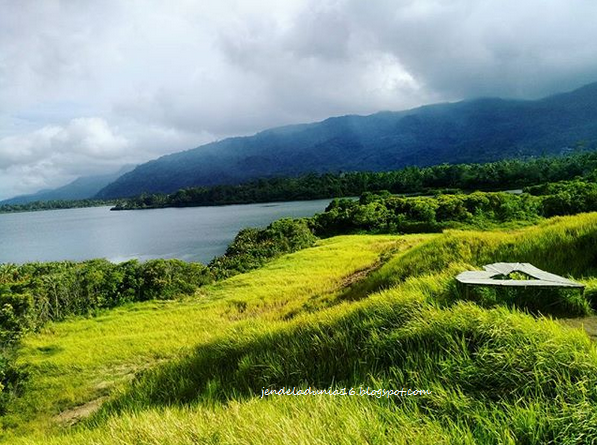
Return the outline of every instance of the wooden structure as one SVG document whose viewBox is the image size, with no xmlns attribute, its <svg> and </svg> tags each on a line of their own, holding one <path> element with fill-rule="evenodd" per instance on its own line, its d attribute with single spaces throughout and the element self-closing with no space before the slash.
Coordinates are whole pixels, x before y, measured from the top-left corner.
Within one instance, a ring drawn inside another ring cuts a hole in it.
<svg viewBox="0 0 597 445">
<path fill-rule="evenodd" d="M 577 289 L 583 292 L 585 286 L 557 275 L 539 269 L 529 263 L 495 263 L 484 266 L 485 271 L 468 271 L 460 273 L 455 279 L 460 283 L 466 285 L 509 287 L 527 287 L 550 288 L 568 288 Z M 516 279 L 516 277 L 511 277 L 512 274 L 517 275 L 521 275 L 526 279 Z"/>
</svg>

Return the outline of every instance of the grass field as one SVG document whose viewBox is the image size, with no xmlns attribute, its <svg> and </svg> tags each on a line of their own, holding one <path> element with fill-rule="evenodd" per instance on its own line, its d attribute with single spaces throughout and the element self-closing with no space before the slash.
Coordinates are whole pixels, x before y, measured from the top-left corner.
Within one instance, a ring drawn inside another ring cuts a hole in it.
<svg viewBox="0 0 597 445">
<path fill-rule="evenodd" d="M 52 430 L 60 414 L 103 397 L 128 382 L 135 372 L 184 353 L 196 345 L 207 342 L 226 333 L 229 328 L 256 316 L 275 319 L 321 295 L 330 295 L 341 290 L 347 277 L 376 263 L 382 253 L 388 250 L 405 248 L 419 238 L 413 237 L 406 241 L 397 237 L 385 236 L 343 237 L 321 242 L 317 247 L 284 258 L 267 267 L 207 288 L 194 298 L 181 301 L 164 301 L 136 304 L 108 311 L 99 317 L 85 319 L 79 318 L 49 325 L 39 334 L 27 337 L 19 353 L 20 361 L 32 374 L 24 395 L 3 419 L 5 428 L 19 431 Z"/>
<path fill-rule="evenodd" d="M 19 353 L 20 364 L 29 369 L 30 378 L 22 394 L 3 419 L 5 443 L 51 444 L 332 443 L 597 443 L 597 348 L 579 325 L 592 314 L 590 301 L 597 285 L 597 213 L 548 220 L 528 228 L 487 232 L 451 231 L 434 235 L 386 236 L 343 236 L 320 241 L 316 247 L 282 257 L 263 268 L 204 288 L 195 297 L 179 301 L 140 303 L 112 310 L 92 319 L 79 318 L 49 325 L 40 333 L 26 337 Z M 588 299 L 565 295 L 551 300 L 497 299 L 465 301 L 455 284 L 456 273 L 496 261 L 523 261 L 586 283 Z M 431 391 L 423 396 L 379 398 L 370 396 L 261 396 L 263 387 L 336 388 L 363 387 L 390 389 L 413 388 Z M 568 315 L 565 320 L 551 319 L 551 315 Z"/>
</svg>

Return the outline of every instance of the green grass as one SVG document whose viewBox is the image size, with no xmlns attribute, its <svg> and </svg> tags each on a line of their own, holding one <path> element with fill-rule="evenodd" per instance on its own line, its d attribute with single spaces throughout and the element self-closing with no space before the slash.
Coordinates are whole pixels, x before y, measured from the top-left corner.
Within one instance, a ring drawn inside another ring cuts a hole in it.
<svg viewBox="0 0 597 445">
<path fill-rule="evenodd" d="M 24 365 L 31 375 L 23 396 L 14 403 L 3 420 L 5 428 L 19 432 L 33 430 L 44 431 L 51 430 L 55 424 L 55 416 L 64 411 L 108 394 L 128 382 L 135 372 L 183 353 L 195 345 L 210 341 L 216 336 L 225 333 L 231 326 L 254 316 L 278 318 L 289 307 L 294 308 L 316 295 L 333 293 L 340 288 L 345 277 L 376 262 L 383 251 L 407 243 L 395 236 L 371 236 L 367 237 L 341 237 L 320 242 L 317 247 L 287 256 L 269 266 L 206 288 L 196 298 L 179 301 L 152 302 L 135 304 L 109 311 L 98 317 L 86 319 L 76 318 L 65 322 L 49 324 L 40 334 L 27 336 L 19 353 L 19 365 Z"/>
<path fill-rule="evenodd" d="M 114 310 L 93 319 L 77 319 L 48 326 L 43 332 L 27 337 L 20 352 L 20 363 L 30 368 L 31 380 L 5 420 L 8 443 L 80 444 L 306 443 L 492 443 L 496 444 L 597 443 L 597 347 L 582 329 L 566 326 L 580 324 L 579 320 L 551 320 L 555 305 L 565 314 L 588 315 L 597 277 L 597 213 L 548 220 L 536 226 L 504 231 L 452 231 L 437 235 L 399 237 L 383 236 L 334 237 L 306 250 L 283 257 L 263 268 L 205 288 L 191 300 L 138 304 Z M 458 272 L 496 261 L 524 261 L 586 283 L 588 299 L 569 300 L 562 296 L 548 302 L 518 298 L 465 302 L 453 279 Z M 289 386 L 327 388 L 357 387 L 361 385 L 385 389 L 414 388 L 432 391 L 424 396 L 392 398 L 321 396 L 260 398 L 262 388 Z M 102 396 L 107 396 L 98 412 L 72 428 L 58 426 L 56 415 Z"/>
</svg>

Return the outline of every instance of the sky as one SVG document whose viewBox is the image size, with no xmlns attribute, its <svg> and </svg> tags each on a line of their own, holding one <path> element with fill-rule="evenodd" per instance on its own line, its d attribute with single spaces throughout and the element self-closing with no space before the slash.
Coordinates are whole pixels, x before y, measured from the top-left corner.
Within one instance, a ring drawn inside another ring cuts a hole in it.
<svg viewBox="0 0 597 445">
<path fill-rule="evenodd" d="M 430 103 L 490 96 L 531 99 L 575 88 L 597 80 L 597 3 L 593 0 L 359 0 L 160 0 L 0 0 L 0 199 L 62 185 L 79 176 L 111 172 L 126 164 L 134 164 L 231 136 L 251 134 L 273 126 L 322 120 L 332 115 L 368 114 L 383 110 L 400 110 Z"/>
</svg>

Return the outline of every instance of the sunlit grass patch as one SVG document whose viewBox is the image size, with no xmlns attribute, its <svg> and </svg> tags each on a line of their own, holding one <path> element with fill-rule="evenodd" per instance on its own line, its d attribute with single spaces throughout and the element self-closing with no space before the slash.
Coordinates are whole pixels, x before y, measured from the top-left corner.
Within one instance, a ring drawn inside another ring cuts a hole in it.
<svg viewBox="0 0 597 445">
<path fill-rule="evenodd" d="M 179 301 L 167 301 L 139 303 L 108 311 L 98 317 L 86 319 L 76 318 L 63 322 L 50 324 L 39 334 L 27 336 L 19 352 L 19 363 L 27 368 L 31 374 L 24 396 L 16 401 L 4 420 L 6 426 L 24 428 L 51 429 L 56 416 L 62 411 L 105 395 L 126 384 L 136 372 L 160 361 L 175 357 L 189 348 L 223 334 L 241 318 L 231 315 L 231 308 L 236 311 L 244 305 L 252 314 L 244 314 L 243 319 L 259 316 L 273 319 L 280 318 L 290 308 L 301 304 L 313 294 L 330 292 L 337 288 L 344 277 L 376 261 L 383 251 L 390 248 L 401 239 L 396 236 L 346 236 L 319 242 L 317 247 L 286 256 L 263 268 L 202 289 L 196 298 Z M 243 302 L 235 308 L 235 301 Z"/>
</svg>

